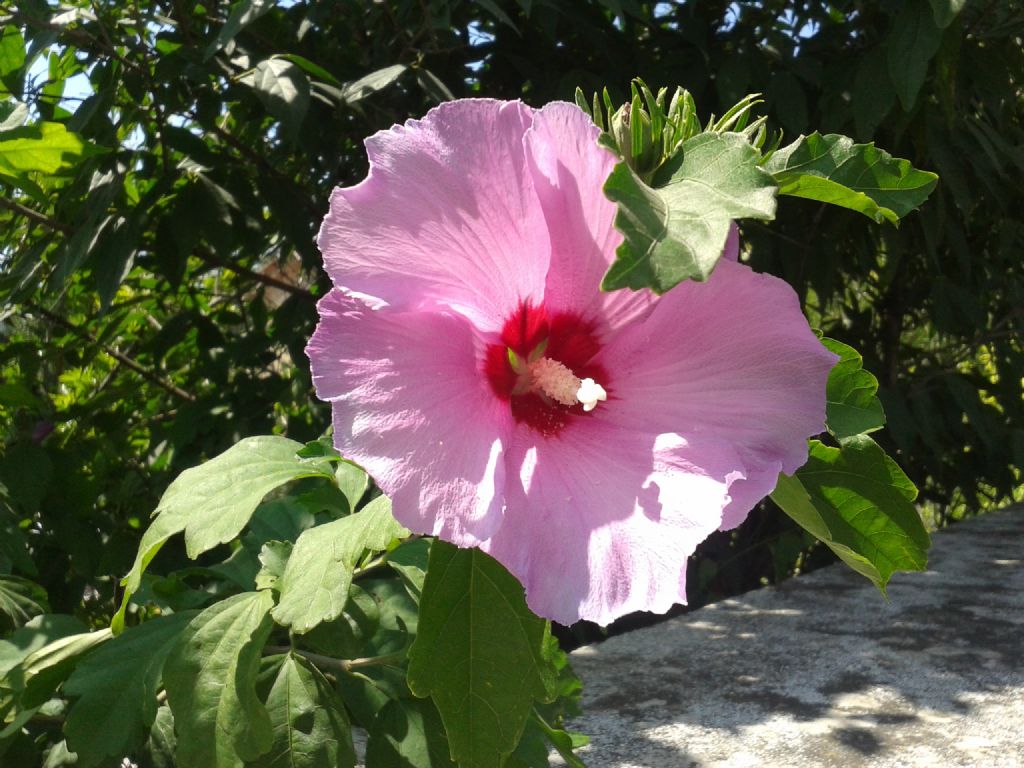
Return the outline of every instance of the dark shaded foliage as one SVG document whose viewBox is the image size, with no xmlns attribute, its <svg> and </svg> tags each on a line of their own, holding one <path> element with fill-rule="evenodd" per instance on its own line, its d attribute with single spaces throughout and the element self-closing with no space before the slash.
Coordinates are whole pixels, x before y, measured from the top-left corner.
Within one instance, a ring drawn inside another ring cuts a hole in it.
<svg viewBox="0 0 1024 768">
<path fill-rule="evenodd" d="M 790 3 L 491 0 L 484 2 L 195 3 L 191 2 L 81 3 L 72 13 L 33 0 L 0 6 L 5 30 L 0 49 L 1 119 L 43 121 L 63 124 L 101 151 L 66 154 L 53 175 L 0 167 L 0 372 L 0 569 L 34 579 L 48 591 L 51 608 L 105 623 L 116 606 L 116 578 L 128 569 L 144 521 L 171 478 L 247 435 L 274 432 L 305 442 L 321 434 L 329 411 L 313 399 L 303 347 L 315 323 L 315 301 L 328 287 L 313 240 L 332 186 L 357 182 L 367 170 L 361 139 L 453 95 L 522 98 L 535 105 L 608 86 L 616 103 L 626 98 L 630 78 L 690 89 L 706 117 L 751 92 L 764 92 L 770 122 L 791 136 L 814 129 L 870 140 L 943 178 L 928 207 L 895 226 L 871 226 L 855 213 L 788 198 L 774 223 L 744 226 L 754 267 L 784 276 L 798 290 L 813 321 L 830 335 L 856 347 L 879 378 L 890 427 L 878 437 L 944 516 L 1012 495 L 1024 457 L 1022 245 L 1024 5 L 990 0 L 950 1 Z M 822 556 L 771 509 L 760 509 L 740 531 L 709 541 L 690 581 L 695 603 L 783 575 Z"/>
</svg>

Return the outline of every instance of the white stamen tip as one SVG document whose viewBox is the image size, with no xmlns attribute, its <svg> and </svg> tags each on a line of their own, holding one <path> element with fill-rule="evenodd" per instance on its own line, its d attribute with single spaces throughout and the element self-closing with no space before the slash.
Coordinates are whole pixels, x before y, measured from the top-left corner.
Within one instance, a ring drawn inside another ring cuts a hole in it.
<svg viewBox="0 0 1024 768">
<path fill-rule="evenodd" d="M 584 411 L 588 412 L 593 410 L 599 401 L 607 401 L 607 394 L 605 389 L 591 378 L 585 378 L 580 383 L 579 389 L 576 393 L 576 398 L 583 406 Z"/>
</svg>

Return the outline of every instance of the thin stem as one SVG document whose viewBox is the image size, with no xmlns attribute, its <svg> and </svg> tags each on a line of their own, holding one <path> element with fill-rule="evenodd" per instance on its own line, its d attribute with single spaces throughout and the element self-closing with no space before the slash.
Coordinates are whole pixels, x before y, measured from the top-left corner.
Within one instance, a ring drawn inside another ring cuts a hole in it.
<svg viewBox="0 0 1024 768">
<path fill-rule="evenodd" d="M 229 262 L 208 251 L 203 250 L 194 253 L 200 260 L 209 266 L 225 269 L 249 278 L 264 285 L 282 290 L 305 298 L 314 299 L 313 294 L 306 288 L 286 282 L 265 274 L 237 264 Z"/>
<path fill-rule="evenodd" d="M 344 673 L 350 673 L 355 670 L 366 667 L 387 665 L 401 662 L 405 660 L 407 653 L 406 649 L 382 656 L 351 659 L 339 659 L 287 646 L 267 646 L 264 650 L 265 655 L 292 653 L 301 656 L 314 664 L 318 667 Z"/>
<path fill-rule="evenodd" d="M 72 231 L 70 227 L 55 221 L 44 214 L 17 202 L 0 196 L 0 206 L 29 219 L 52 230 L 68 233 Z"/>
<path fill-rule="evenodd" d="M 143 366 L 132 358 L 116 349 L 101 342 L 86 329 L 76 325 L 40 306 L 32 302 L 27 302 L 26 307 L 37 313 L 52 323 L 68 330 L 80 337 L 98 346 L 108 355 L 147 380 L 180 398 L 195 403 L 195 396 Z"/>
</svg>

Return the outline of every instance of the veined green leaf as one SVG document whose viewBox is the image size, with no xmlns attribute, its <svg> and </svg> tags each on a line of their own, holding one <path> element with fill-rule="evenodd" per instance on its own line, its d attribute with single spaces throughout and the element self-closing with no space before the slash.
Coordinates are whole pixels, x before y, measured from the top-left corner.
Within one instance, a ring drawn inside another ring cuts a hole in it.
<svg viewBox="0 0 1024 768">
<path fill-rule="evenodd" d="M 31 171 L 52 174 L 76 164 L 81 158 L 99 151 L 68 130 L 61 123 L 43 122 L 35 125 L 25 126 L 0 133 L 0 172 L 13 175 Z"/>
<path fill-rule="evenodd" d="M 685 279 L 706 280 L 722 255 L 731 221 L 741 218 L 774 219 L 776 186 L 770 175 L 758 165 L 759 155 L 743 135 L 734 133 L 702 133 L 684 142 L 681 153 L 660 170 L 649 187 L 625 162 L 616 166 L 604 187 L 605 195 L 619 206 L 614 225 L 624 234 L 624 240 L 617 250 L 616 259 L 602 282 L 602 290 L 650 288 L 661 294 Z"/>
<path fill-rule="evenodd" d="M 239 594 L 216 603 L 193 619 L 183 631 L 165 664 L 163 676 L 178 738 L 177 757 L 179 768 L 243 768 L 245 762 L 257 759 L 271 748 L 273 741 L 270 716 L 256 694 L 255 686 L 262 650 L 273 624 L 268 613 L 274 601 L 269 590 Z"/>
<path fill-rule="evenodd" d="M 869 371 L 863 369 L 863 358 L 853 347 L 825 337 L 821 342 L 831 351 L 839 355 L 840 359 L 830 372 L 826 390 L 826 425 L 829 432 L 839 439 L 878 430 L 885 425 L 885 415 L 881 402 L 877 397 L 878 381 Z"/>
<path fill-rule="evenodd" d="M 447 732 L 452 758 L 463 768 L 488 768 L 499 765 L 516 748 L 535 700 L 547 700 L 555 696 L 555 670 L 545 655 L 545 621 L 532 614 L 526 606 L 522 585 L 497 562 L 478 550 L 458 549 L 439 540 L 432 544 L 428 572 L 424 587 L 417 637 L 409 652 L 408 685 L 415 695 L 433 697 Z"/>
<path fill-rule="evenodd" d="M 82 657 L 98 645 L 110 639 L 113 635 L 108 628 L 98 631 L 72 635 L 59 638 L 28 655 L 20 665 L 23 684 L 20 700 L 21 705 L 25 708 L 37 707 L 46 702 L 71 673 Z"/>
<path fill-rule="evenodd" d="M 392 540 L 409 534 L 392 516 L 390 500 L 382 496 L 369 503 L 359 512 L 303 532 L 297 540 L 278 585 L 281 595 L 279 604 L 273 610 L 274 619 L 298 633 L 307 632 L 321 622 L 332 620 L 340 616 L 348 595 L 353 569 L 365 550 L 379 551 L 385 549 Z"/>
<path fill-rule="evenodd" d="M 845 562 L 883 590 L 892 574 L 897 571 L 922 570 L 926 564 L 929 537 L 913 504 L 917 490 L 895 462 L 867 435 L 857 435 L 841 441 L 841 449 L 828 447 L 817 441 L 811 441 L 809 461 L 792 477 L 781 475 L 777 486 L 771 497 L 789 516 L 832 549 Z"/>
<path fill-rule="evenodd" d="M 99 648 L 79 664 L 64 685 L 65 694 L 79 698 L 70 708 L 64 730 L 70 749 L 78 755 L 78 765 L 85 768 L 103 763 L 113 764 L 116 758 L 132 752 L 143 742 L 156 717 L 158 707 L 157 698 L 164 662 L 182 631 L 196 613 L 189 611 L 157 618 L 130 629 Z"/>
<path fill-rule="evenodd" d="M 299 66 L 284 58 L 270 58 L 259 63 L 252 72 L 241 78 L 240 82 L 251 86 L 269 113 L 281 121 L 282 125 L 293 135 L 297 132 L 308 110 L 310 95 L 310 86 L 308 78 Z"/>
<path fill-rule="evenodd" d="M 333 469 L 329 463 L 318 460 L 303 460 L 295 455 L 303 444 L 278 436 L 261 436 L 244 439 L 223 453 L 202 465 L 185 471 L 167 488 L 155 513 L 156 518 L 144 534 L 132 569 L 122 582 L 126 589 L 121 608 L 111 625 L 115 632 L 122 630 L 124 613 L 132 593 L 138 589 L 142 575 L 149 563 L 171 536 L 184 531 L 188 555 L 193 558 L 213 547 L 237 537 L 265 495 L 282 484 L 305 477 L 333 478 Z"/>
<path fill-rule="evenodd" d="M 253 768 L 349 768 L 355 765 L 356 758 L 352 742 L 351 727 L 342 701 L 332 686 L 316 668 L 303 658 L 290 654 L 282 662 L 267 700 L 267 708 L 273 730 L 273 743 L 269 751 L 253 764 Z"/>
<path fill-rule="evenodd" d="M 821 135 L 816 132 L 799 138 L 791 144 L 776 151 L 765 164 L 765 169 L 773 175 L 778 183 L 780 193 L 825 202 L 857 211 L 878 222 L 886 220 L 894 223 L 924 202 L 934 188 L 938 177 L 933 173 L 917 170 L 906 160 L 895 158 L 871 144 L 855 144 L 851 138 L 835 134 Z"/>
</svg>

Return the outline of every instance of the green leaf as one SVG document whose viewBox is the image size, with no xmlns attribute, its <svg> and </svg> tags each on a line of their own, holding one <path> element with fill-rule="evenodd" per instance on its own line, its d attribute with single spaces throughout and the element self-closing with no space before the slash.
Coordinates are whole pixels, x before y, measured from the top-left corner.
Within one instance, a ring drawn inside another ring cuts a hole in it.
<svg viewBox="0 0 1024 768">
<path fill-rule="evenodd" d="M 552 667 L 544 656 L 546 622 L 531 613 L 526 605 L 522 586 L 494 559 L 476 549 L 459 549 L 438 540 L 432 544 L 429 567 L 423 594 L 417 637 L 409 652 L 408 683 L 415 696 L 431 696 L 440 712 L 449 740 L 452 758 L 463 768 L 489 768 L 500 765 L 518 744 L 534 701 L 552 698 L 554 679 Z"/>
<path fill-rule="evenodd" d="M 33 617 L 48 612 L 49 608 L 47 593 L 42 587 L 29 580 L 16 576 L 4 574 L 0 574 L 0 612 L 6 616 L 14 627 L 20 627 Z M 0 622 L 1 626 L 9 622 Z"/>
<path fill-rule="evenodd" d="M 862 213 L 877 222 L 887 220 L 894 223 L 923 203 L 934 189 L 938 177 L 933 173 L 917 170 L 906 160 L 895 158 L 871 144 L 855 144 L 851 138 L 835 134 L 821 135 L 816 132 L 799 138 L 791 144 L 776 151 L 764 166 L 777 180 L 780 193 L 830 203 Z"/>
<path fill-rule="evenodd" d="M 317 460 L 303 460 L 296 456 L 300 443 L 278 436 L 261 436 L 244 439 L 220 455 L 200 466 L 186 470 L 169 486 L 155 512 L 156 518 L 142 537 L 133 567 L 122 583 L 126 589 L 121 608 L 111 624 L 116 633 L 122 629 L 124 613 L 132 593 L 138 589 L 143 571 L 170 537 L 184 530 L 188 556 L 194 559 L 203 552 L 237 537 L 265 495 L 285 483 L 307 477 L 334 478 L 330 464 Z"/>
<path fill-rule="evenodd" d="M 778 484 L 771 497 L 790 517 L 832 549 L 841 559 L 883 591 L 891 575 L 897 571 L 922 570 L 926 565 L 929 537 L 913 504 L 917 490 L 894 461 L 868 435 L 858 435 L 841 441 L 841 449 L 828 447 L 817 441 L 810 441 L 810 460 L 792 477 L 780 475 Z"/>
<path fill-rule="evenodd" d="M 306 58 L 296 54 L 278 54 L 271 58 L 278 58 L 287 60 L 297 65 L 311 75 L 325 82 L 338 87 L 343 87 L 343 83 L 341 82 L 325 69 Z"/>
<path fill-rule="evenodd" d="M 257 590 L 268 589 L 279 589 L 279 583 L 284 573 L 287 562 L 290 557 L 293 547 L 292 541 L 267 541 L 262 547 L 259 556 L 259 560 L 262 566 L 255 579 L 255 586 Z"/>
<path fill-rule="evenodd" d="M 353 511 L 357 509 L 358 504 L 365 494 L 369 487 L 370 479 L 366 472 L 360 467 L 348 461 L 343 460 L 338 463 L 335 470 L 336 483 L 349 502 L 349 509 Z"/>
<path fill-rule="evenodd" d="M 343 101 L 350 104 L 357 103 L 368 96 L 389 86 L 405 73 L 407 66 L 403 64 L 394 64 L 375 71 L 361 78 L 346 84 L 342 89 L 340 96 Z"/>
<path fill-rule="evenodd" d="M 37 616 L 6 638 L 0 641 L 0 725 L 9 720 L 17 705 L 24 687 L 23 663 L 28 656 L 58 639 L 81 633 L 86 628 L 79 620 L 68 615 L 47 615 Z"/>
<path fill-rule="evenodd" d="M 273 728 L 273 743 L 269 751 L 253 764 L 253 768 L 347 768 L 355 765 L 356 759 L 352 743 L 351 730 L 343 703 L 334 689 L 319 671 L 303 658 L 289 654 L 281 664 L 267 700 L 267 708 Z"/>
<path fill-rule="evenodd" d="M 440 717 L 432 701 L 406 698 L 391 699 L 380 709 L 368 731 L 366 762 L 368 766 L 387 766 L 391 768 L 456 768 L 449 756 L 449 747 Z"/>
<path fill-rule="evenodd" d="M 0 102 L 0 132 L 4 132 L 21 127 L 26 123 L 30 115 L 28 106 L 22 102 L 12 101 Z M 7 183 L 25 188 L 38 200 L 45 203 L 45 195 L 39 187 L 23 177 L 13 177 L 4 175 L 4 179 Z"/>
<path fill-rule="evenodd" d="M 62 123 L 43 122 L 35 125 L 23 127 L 0 133 L 0 172 L 11 174 L 31 171 L 52 174 L 75 165 L 83 157 L 96 151 L 75 134 L 68 131 Z"/>
<path fill-rule="evenodd" d="M 428 69 L 424 67 L 418 67 L 416 70 L 416 79 L 421 88 L 427 96 L 437 103 L 442 103 L 456 98 L 451 91 L 440 78 Z"/>
<path fill-rule="evenodd" d="M 427 538 L 419 538 L 405 542 L 387 554 L 385 559 L 389 566 L 398 572 L 402 577 L 411 594 L 418 599 L 422 592 L 428 564 L 431 540 Z"/>
<path fill-rule="evenodd" d="M 886 44 L 889 74 L 904 110 L 909 112 L 913 108 L 927 73 L 929 63 L 941 44 L 942 33 L 936 21 L 939 14 L 933 12 L 928 0 L 909 0 L 904 3 L 900 12 L 893 21 L 891 31 Z"/>
<path fill-rule="evenodd" d="M 153 768 L 177 768 L 175 762 L 176 744 L 173 715 L 168 705 L 164 704 L 159 707 L 148 738 L 146 746 Z"/>
<path fill-rule="evenodd" d="M 245 761 L 255 760 L 271 748 L 273 739 L 268 712 L 257 696 L 255 686 L 262 650 L 273 624 L 268 613 L 274 601 L 269 590 L 236 595 L 215 604 L 194 618 L 185 629 L 165 665 L 164 680 L 178 738 L 177 762 L 180 768 L 242 768 Z"/>
<path fill-rule="evenodd" d="M 158 705 L 157 698 L 164 662 L 181 633 L 196 612 L 183 612 L 154 619 L 128 630 L 99 648 L 80 663 L 64 685 L 65 695 L 81 698 L 71 706 L 63 731 L 70 747 L 78 756 L 79 765 L 86 768 L 106 762 L 112 764 L 118 758 L 135 750 L 144 740 L 157 715 Z"/>
<path fill-rule="evenodd" d="M 283 58 L 272 58 L 260 62 L 251 73 L 240 79 L 239 81 L 252 87 L 269 113 L 281 121 L 286 130 L 293 135 L 297 132 L 308 110 L 310 95 L 309 79 L 299 66 Z"/>
<path fill-rule="evenodd" d="M 605 276 L 601 288 L 605 290 L 650 288 L 661 294 L 685 279 L 706 280 L 721 257 L 732 220 L 740 218 L 773 219 L 775 212 L 775 182 L 758 164 L 760 155 L 740 133 L 703 133 L 683 143 L 681 154 L 664 166 L 649 187 L 626 163 L 617 164 L 604 186 L 605 195 L 619 206 L 614 223 L 626 238 L 617 250 L 617 258 Z"/>
<path fill-rule="evenodd" d="M 966 0 L 930 0 L 935 24 L 939 29 L 945 29 L 961 11 L 966 4 Z"/>
<path fill-rule="evenodd" d="M 569 768 L 585 768 L 585 763 L 572 751 L 589 742 L 587 738 L 551 726 L 534 710 L 528 720 L 521 741 L 506 764 L 506 768 L 534 768 L 550 766 L 549 754 L 553 746 Z"/>
<path fill-rule="evenodd" d="M 35 617 L 4 639 L 0 639 L 0 678 L 20 663 L 29 655 L 58 639 L 83 632 L 87 628 L 81 621 L 71 616 L 58 614 L 48 614 Z"/>
<path fill-rule="evenodd" d="M 360 512 L 305 531 L 297 540 L 279 584 L 281 595 L 279 604 L 273 610 L 274 619 L 297 633 L 307 632 L 321 622 L 330 621 L 340 616 L 347 598 L 353 570 L 365 550 L 378 551 L 385 549 L 395 539 L 409 534 L 392 518 L 390 501 L 382 495 L 367 504 Z"/>
<path fill-rule="evenodd" d="M 241 0 L 232 6 L 231 13 L 215 39 L 205 50 L 203 54 L 203 61 L 208 60 L 235 38 L 241 30 L 273 8 L 276 4 L 271 0 Z"/>
<path fill-rule="evenodd" d="M 18 26 L 12 24 L 4 26 L 0 37 L 0 78 L 4 78 L 20 69 L 25 64 L 25 41 Z"/>
<path fill-rule="evenodd" d="M 139 237 L 139 225 L 136 219 L 111 218 L 103 229 L 91 251 L 92 275 L 100 301 L 101 311 L 106 311 L 110 306 L 121 284 L 133 265 Z"/>
<path fill-rule="evenodd" d="M 839 355 L 840 359 L 831 370 L 826 389 L 826 425 L 829 432 L 839 439 L 878 430 L 885 425 L 885 415 L 881 402 L 877 397 L 878 383 L 876 378 L 862 367 L 863 358 L 853 347 L 825 337 L 821 342 L 832 352 Z"/>
<path fill-rule="evenodd" d="M 46 702 L 71 673 L 79 661 L 94 648 L 112 637 L 111 631 L 105 628 L 99 631 L 72 635 L 60 638 L 29 654 L 20 665 L 23 687 L 20 698 L 21 705 L 27 709 L 39 706 Z"/>
</svg>

